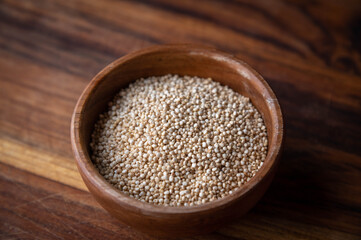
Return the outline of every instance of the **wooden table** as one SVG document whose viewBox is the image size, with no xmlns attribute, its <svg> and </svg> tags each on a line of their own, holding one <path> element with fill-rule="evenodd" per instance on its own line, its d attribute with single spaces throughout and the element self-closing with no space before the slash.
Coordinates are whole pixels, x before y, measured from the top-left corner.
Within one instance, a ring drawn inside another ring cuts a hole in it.
<svg viewBox="0 0 361 240">
<path fill-rule="evenodd" d="M 151 239 L 121 224 L 107 214 L 91 197 L 78 174 L 71 150 L 69 132 L 71 114 L 78 97 L 91 78 L 108 63 L 132 51 L 156 44 L 169 43 L 197 43 L 210 45 L 244 59 L 264 76 L 276 93 L 282 106 L 286 124 L 286 136 L 285 147 L 279 170 L 268 192 L 254 209 L 235 223 L 206 236 L 197 236 L 192 239 L 361 239 L 361 4 L 359 0 L 351 1 L 326 0 L 320 1 L 255 1 L 229 0 L 193 1 L 187 0 L 117 1 L 77 0 L 73 1 L 51 0 L 2 0 L 0 6 L 0 239 Z"/>
</svg>

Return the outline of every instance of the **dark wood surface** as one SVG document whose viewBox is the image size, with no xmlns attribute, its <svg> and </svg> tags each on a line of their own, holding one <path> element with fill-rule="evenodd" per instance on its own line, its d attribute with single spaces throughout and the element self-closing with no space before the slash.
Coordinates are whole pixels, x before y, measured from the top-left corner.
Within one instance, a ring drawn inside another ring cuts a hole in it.
<svg viewBox="0 0 361 240">
<path fill-rule="evenodd" d="M 80 94 L 91 78 L 106 65 L 115 59 L 137 49 L 161 43 L 196 43 L 207 44 L 233 54 L 247 62 L 263 75 L 275 92 L 283 109 L 286 126 L 286 138 L 284 152 L 275 180 L 262 200 L 244 217 L 214 233 L 206 236 L 197 236 L 189 239 L 361 239 L 361 4 L 359 0 L 287 1 L 192 1 L 186 0 L 178 1 L 154 0 L 150 1 L 42 0 L 1 0 L 0 5 L 0 163 L 0 239 L 150 239 L 113 220 L 93 199 L 80 179 L 71 150 L 69 133 L 71 113 Z"/>
</svg>

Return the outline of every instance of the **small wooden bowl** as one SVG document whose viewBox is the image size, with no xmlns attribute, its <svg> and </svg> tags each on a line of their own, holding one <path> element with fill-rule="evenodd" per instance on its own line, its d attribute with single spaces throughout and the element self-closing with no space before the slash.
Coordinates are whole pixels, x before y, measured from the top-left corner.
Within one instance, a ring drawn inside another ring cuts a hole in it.
<svg viewBox="0 0 361 240">
<path fill-rule="evenodd" d="M 244 214 L 253 207 L 262 196 L 270 184 L 275 172 L 278 161 L 283 140 L 283 122 L 281 110 L 275 95 L 267 83 L 258 73 L 245 63 L 234 57 L 211 48 L 187 45 L 166 45 L 148 48 L 125 56 L 115 61 L 106 67 L 94 77 L 82 94 L 77 103 L 72 117 L 71 128 L 71 139 L 73 151 L 76 159 L 79 171 L 90 192 L 104 209 L 122 222 L 143 232 L 158 236 L 183 236 L 210 232 L 230 221 Z M 174 207 L 156 206 L 133 199 L 116 189 L 103 178 L 94 166 L 90 158 L 91 152 L 89 145 L 94 125 L 100 114 L 107 109 L 107 104 L 121 89 L 126 87 L 131 82 L 142 77 L 167 75 L 165 74 L 173 74 L 203 77 L 212 79 L 230 87 L 243 95 L 248 97 L 261 113 L 265 121 L 268 133 L 269 146 L 268 154 L 262 167 L 252 179 L 235 192 L 221 199 L 197 206 L 185 207 Z"/>
</svg>

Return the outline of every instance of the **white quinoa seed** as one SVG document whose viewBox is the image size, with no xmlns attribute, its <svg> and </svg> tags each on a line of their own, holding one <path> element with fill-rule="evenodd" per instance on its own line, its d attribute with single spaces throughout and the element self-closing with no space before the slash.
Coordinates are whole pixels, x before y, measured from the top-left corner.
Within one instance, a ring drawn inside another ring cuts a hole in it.
<svg viewBox="0 0 361 240">
<path fill-rule="evenodd" d="M 93 152 L 92 160 L 99 172 L 107 181 L 126 194 L 142 201 L 157 205 L 176 206 L 194 206 L 227 196 L 251 179 L 262 165 L 267 153 L 268 142 L 266 128 L 260 114 L 249 99 L 235 92 L 227 86 L 223 86 L 213 80 L 187 76 L 168 75 L 159 77 L 152 77 L 137 80 L 127 88 L 120 91 L 109 104 L 108 112 L 101 114 L 93 132 L 91 146 Z"/>
</svg>

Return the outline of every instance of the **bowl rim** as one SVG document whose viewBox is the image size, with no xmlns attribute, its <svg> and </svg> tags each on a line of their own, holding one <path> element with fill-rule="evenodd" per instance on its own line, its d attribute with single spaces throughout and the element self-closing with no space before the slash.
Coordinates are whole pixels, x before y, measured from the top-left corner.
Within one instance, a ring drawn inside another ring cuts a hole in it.
<svg viewBox="0 0 361 240">
<path fill-rule="evenodd" d="M 271 169 L 276 167 L 279 160 L 278 158 L 283 144 L 283 118 L 281 109 L 277 99 L 274 93 L 262 76 L 246 63 L 230 54 L 217 50 L 213 47 L 194 44 L 169 44 L 153 46 L 130 53 L 117 59 L 108 65 L 97 74 L 90 82 L 84 90 L 78 100 L 73 113 L 71 121 L 71 143 L 73 151 L 80 174 L 85 182 L 85 178 L 100 191 L 105 194 L 108 199 L 115 202 L 125 208 L 140 212 L 147 215 L 155 215 L 196 213 L 224 207 L 229 204 L 244 197 L 250 191 L 271 171 Z M 143 55 L 161 52 L 170 51 L 187 52 L 191 55 L 202 55 L 206 52 L 208 56 L 218 61 L 225 61 L 235 66 L 239 66 L 247 69 L 254 75 L 258 85 L 262 87 L 265 92 L 263 95 L 266 99 L 267 103 L 272 110 L 270 115 L 274 115 L 275 123 L 272 127 L 278 131 L 273 131 L 273 142 L 269 142 L 268 153 L 263 165 L 251 179 L 232 193 L 222 198 L 211 201 L 203 204 L 191 206 L 167 206 L 155 205 L 141 201 L 131 197 L 117 189 L 105 180 L 95 167 L 90 158 L 86 153 L 86 146 L 81 145 L 80 132 L 82 121 L 84 114 L 84 107 L 89 99 L 91 94 L 95 91 L 105 76 L 112 72 L 113 69 L 127 62 L 132 59 Z M 93 196 L 94 195 L 87 186 Z"/>
</svg>

